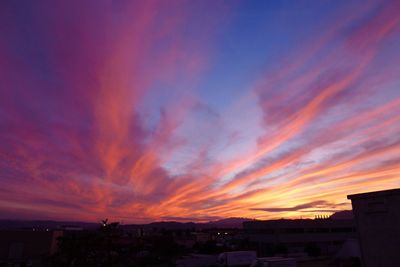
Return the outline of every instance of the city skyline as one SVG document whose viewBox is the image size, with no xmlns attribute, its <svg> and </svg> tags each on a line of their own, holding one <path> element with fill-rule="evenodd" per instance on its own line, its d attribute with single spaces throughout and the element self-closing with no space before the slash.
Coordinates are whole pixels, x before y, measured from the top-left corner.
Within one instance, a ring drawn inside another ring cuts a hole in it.
<svg viewBox="0 0 400 267">
<path fill-rule="evenodd" d="M 317 214 L 331 213 L 352 208 L 346 195 L 400 187 L 400 30 L 399 1 L 91 1 L 40 1 L 33 3 L 26 1 L 4 1 L 0 3 L 0 193 L 0 219 L 41 219 L 95 221 L 106 218 L 131 223 L 170 220 L 199 222 L 231 217 L 266 219 L 281 218 L 313 218 Z"/>
</svg>

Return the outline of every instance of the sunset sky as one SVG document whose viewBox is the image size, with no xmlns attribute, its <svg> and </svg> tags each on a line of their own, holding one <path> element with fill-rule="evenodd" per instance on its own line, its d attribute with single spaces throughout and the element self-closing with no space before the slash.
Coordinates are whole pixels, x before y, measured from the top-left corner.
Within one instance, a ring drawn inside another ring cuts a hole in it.
<svg viewBox="0 0 400 267">
<path fill-rule="evenodd" d="M 400 1 L 255 1 L 180 0 L 158 1 L 91 1 L 17 0 L 0 2 L 0 219 L 42 219 L 96 221 L 105 217 L 127 223 L 167 220 L 188 221 L 206 221 L 229 217 L 243 217 L 260 219 L 283 218 L 313 218 L 316 214 L 327 215 L 339 210 L 351 209 L 348 194 L 400 187 Z"/>
</svg>

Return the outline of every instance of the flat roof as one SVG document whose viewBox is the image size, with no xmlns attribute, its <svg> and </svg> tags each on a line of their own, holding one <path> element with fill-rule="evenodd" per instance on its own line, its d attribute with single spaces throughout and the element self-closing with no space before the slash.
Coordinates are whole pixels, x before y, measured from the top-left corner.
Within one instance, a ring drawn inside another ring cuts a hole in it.
<svg viewBox="0 0 400 267">
<path fill-rule="evenodd" d="M 393 195 L 400 195 L 400 188 L 397 188 L 393 189 L 379 191 L 377 191 L 362 193 L 349 195 L 348 194 L 347 199 L 357 199 L 364 198 L 377 197 Z"/>
</svg>

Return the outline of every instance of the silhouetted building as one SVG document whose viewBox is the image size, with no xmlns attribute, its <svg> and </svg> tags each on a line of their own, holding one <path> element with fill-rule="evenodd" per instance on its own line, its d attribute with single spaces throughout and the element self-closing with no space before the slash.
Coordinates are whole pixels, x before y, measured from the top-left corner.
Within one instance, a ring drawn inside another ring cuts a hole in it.
<svg viewBox="0 0 400 267">
<path fill-rule="evenodd" d="M 35 262 L 39 262 L 45 256 L 50 255 L 57 251 L 58 238 L 63 235 L 63 231 L 39 230 L 32 229 L 30 230 L 14 230 L 0 231 L 0 261 L 5 262 L 10 264 L 15 263 L 24 263 L 31 262 L 35 267 Z"/>
<path fill-rule="evenodd" d="M 257 244 L 258 250 L 261 254 L 271 254 L 271 250 L 275 247 L 275 254 L 286 253 L 307 252 L 308 248 L 318 254 L 332 254 L 337 253 L 347 239 L 356 238 L 355 224 L 353 220 L 313 219 L 306 219 L 288 220 L 283 219 L 279 220 L 255 221 L 243 222 L 244 236 L 250 242 Z"/>
<path fill-rule="evenodd" d="M 394 189 L 390 190 L 351 195 L 347 196 L 352 202 L 353 212 L 355 216 L 356 223 L 361 249 L 363 263 L 364 267 L 393 267 L 400 266 L 400 189 Z"/>
</svg>

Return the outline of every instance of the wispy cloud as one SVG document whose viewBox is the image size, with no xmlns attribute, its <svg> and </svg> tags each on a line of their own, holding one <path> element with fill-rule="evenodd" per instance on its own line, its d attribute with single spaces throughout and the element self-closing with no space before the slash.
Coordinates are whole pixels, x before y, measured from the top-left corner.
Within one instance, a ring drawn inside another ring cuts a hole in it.
<svg viewBox="0 0 400 267">
<path fill-rule="evenodd" d="M 275 208 L 254 208 L 250 210 L 273 212 L 279 212 L 298 211 L 302 211 L 308 209 L 313 209 L 312 212 L 320 211 L 321 212 L 328 212 L 336 211 L 339 209 L 333 209 L 344 205 L 336 205 L 332 203 L 326 202 L 328 201 L 318 200 L 320 201 L 315 201 L 302 204 L 291 207 Z M 329 209 L 327 211 L 327 208 L 331 208 Z"/>
<path fill-rule="evenodd" d="M 361 7 L 350 1 L 354 9 L 344 8 L 340 2 L 328 9 L 322 5 L 293 14 L 293 5 L 283 4 L 274 16 L 265 13 L 277 8 L 271 2 L 262 7 L 257 3 L 196 2 L 166 3 L 160 1 L 132 2 L 60 3 L 42 0 L 35 3 L 0 2 L 0 22 L 6 26 L 1 28 L 0 55 L 0 212 L 13 217 L 94 220 L 105 217 L 137 222 L 166 219 L 201 220 L 233 216 L 237 217 L 272 218 L 277 213 L 284 216 L 312 216 L 316 212 L 325 212 L 349 208 L 346 194 L 399 186 L 400 118 L 400 75 L 398 46 L 400 29 L 398 1 L 370 1 Z"/>
</svg>

